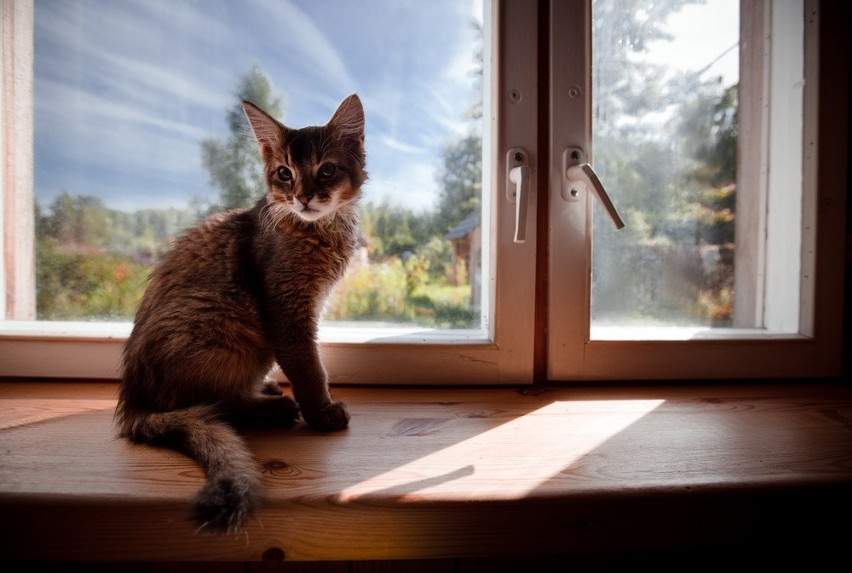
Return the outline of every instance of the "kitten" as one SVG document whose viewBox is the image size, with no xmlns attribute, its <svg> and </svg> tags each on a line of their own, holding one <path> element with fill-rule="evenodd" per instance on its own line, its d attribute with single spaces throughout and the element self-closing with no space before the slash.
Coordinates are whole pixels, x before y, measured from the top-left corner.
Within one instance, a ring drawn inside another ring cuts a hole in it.
<svg viewBox="0 0 852 573">
<path fill-rule="evenodd" d="M 214 215 L 180 237 L 153 270 L 136 314 L 133 330 L 124 347 L 117 416 L 120 435 L 132 441 L 169 446 L 194 458 L 205 471 L 206 483 L 193 499 L 192 514 L 200 530 L 217 532 L 236 531 L 260 503 L 261 477 L 255 460 L 234 427 L 242 425 L 292 425 L 300 414 L 310 427 L 324 432 L 347 428 L 350 417 L 344 405 L 331 399 L 316 340 L 319 314 L 327 293 L 344 273 L 358 243 L 357 201 L 365 179 L 364 112 L 358 95 L 346 97 L 326 125 L 289 129 L 249 102 L 242 104 L 263 158 L 268 191 L 253 207 Z M 264 378 L 276 361 L 290 383 L 295 401 Z"/>
</svg>

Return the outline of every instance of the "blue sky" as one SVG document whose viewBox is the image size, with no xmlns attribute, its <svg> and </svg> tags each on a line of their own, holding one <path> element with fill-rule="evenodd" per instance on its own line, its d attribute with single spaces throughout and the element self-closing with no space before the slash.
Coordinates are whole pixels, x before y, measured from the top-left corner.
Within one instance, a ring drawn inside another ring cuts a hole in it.
<svg viewBox="0 0 852 573">
<path fill-rule="evenodd" d="M 101 197 L 109 207 L 130 210 L 143 207 L 185 207 L 192 196 L 216 198 L 201 162 L 200 141 L 213 135 L 226 136 L 225 112 L 234 104 L 238 79 L 254 64 L 260 65 L 284 100 L 284 123 L 294 127 L 325 123 L 343 97 L 357 91 L 366 108 L 369 182 L 365 188 L 367 200 L 390 202 L 419 210 L 434 206 L 437 190 L 435 175 L 443 146 L 472 128 L 465 115 L 476 96 L 471 73 L 478 44 L 471 22 L 481 18 L 480 0 L 289 0 L 37 0 L 35 10 L 35 190 L 37 200 L 46 207 L 60 192 Z"/>
</svg>

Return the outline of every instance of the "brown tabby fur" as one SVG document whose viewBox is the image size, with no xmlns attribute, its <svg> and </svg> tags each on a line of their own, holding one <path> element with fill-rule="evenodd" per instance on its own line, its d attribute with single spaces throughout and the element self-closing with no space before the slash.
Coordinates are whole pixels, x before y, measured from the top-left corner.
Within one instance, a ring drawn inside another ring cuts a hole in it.
<svg viewBox="0 0 852 573">
<path fill-rule="evenodd" d="M 247 101 L 242 104 L 263 157 L 268 192 L 254 207 L 214 215 L 181 236 L 152 272 L 124 350 L 117 417 L 120 435 L 133 441 L 171 447 L 190 455 L 204 469 L 207 481 L 193 501 L 193 517 L 201 531 L 236 531 L 259 506 L 262 481 L 256 462 L 235 428 L 244 425 L 292 425 L 300 415 L 312 428 L 323 431 L 346 429 L 350 417 L 343 404 L 332 400 L 316 343 L 317 323 L 325 297 L 344 271 L 357 246 L 357 201 L 365 178 L 364 117 L 360 99 L 354 94 L 343 101 L 327 125 L 292 129 L 284 126 Z M 290 382 L 295 401 L 264 378 L 276 361 Z"/>
</svg>

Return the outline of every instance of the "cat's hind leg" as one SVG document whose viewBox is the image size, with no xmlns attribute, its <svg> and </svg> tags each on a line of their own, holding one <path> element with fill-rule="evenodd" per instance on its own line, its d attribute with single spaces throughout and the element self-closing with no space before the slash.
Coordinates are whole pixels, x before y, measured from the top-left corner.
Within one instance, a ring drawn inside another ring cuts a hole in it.
<svg viewBox="0 0 852 573">
<path fill-rule="evenodd" d="M 300 413 L 299 408 L 293 398 L 280 394 L 274 396 L 264 395 L 241 400 L 230 405 L 231 418 L 235 426 L 244 428 L 251 427 L 290 427 L 298 420 Z"/>
</svg>

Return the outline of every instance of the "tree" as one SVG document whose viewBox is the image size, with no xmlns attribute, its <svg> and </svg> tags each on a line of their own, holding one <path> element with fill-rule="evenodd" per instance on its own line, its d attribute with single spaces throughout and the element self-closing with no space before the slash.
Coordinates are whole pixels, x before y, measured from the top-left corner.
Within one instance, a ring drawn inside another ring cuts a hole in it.
<svg viewBox="0 0 852 573">
<path fill-rule="evenodd" d="M 718 89 L 698 91 L 692 99 L 685 104 L 677 130 L 684 152 L 699 164 L 688 176 L 695 181 L 716 187 L 720 187 L 736 183 L 736 173 L 738 126 L 738 86 L 730 86 L 720 94 Z"/>
<path fill-rule="evenodd" d="M 461 220 L 481 208 L 482 154 L 482 138 L 479 127 L 483 116 L 482 103 L 483 57 L 482 41 L 483 33 L 482 26 L 475 20 L 472 24 L 472 31 L 479 44 L 475 56 L 476 66 L 471 73 L 476 92 L 468 112 L 464 115 L 471 121 L 468 135 L 446 145 L 442 155 L 442 166 L 437 180 L 441 188 L 437 213 L 434 219 L 433 233 L 442 235 L 446 233 Z"/>
<path fill-rule="evenodd" d="M 64 191 L 50 204 L 50 215 L 39 214 L 40 218 L 37 224 L 40 236 L 56 238 L 58 242 L 66 247 L 89 248 L 103 247 L 108 244 L 113 228 L 109 210 L 103 204 L 101 199 L 91 196 L 73 196 Z"/>
<path fill-rule="evenodd" d="M 362 204 L 360 211 L 361 223 L 361 230 L 369 242 L 371 254 L 376 257 L 400 256 L 407 252 L 413 252 L 428 241 L 431 235 L 432 216 L 427 213 L 418 215 L 405 208 L 392 205 L 386 201 L 380 204 L 369 202 Z"/>
<path fill-rule="evenodd" d="M 255 64 L 240 80 L 236 95 L 236 103 L 227 111 L 226 120 L 230 134 L 227 139 L 215 137 L 202 141 L 202 162 L 210 177 L 211 183 L 219 191 L 219 201 L 211 206 L 211 211 L 250 206 L 267 192 L 263 175 L 262 162 L 258 152 L 256 143 L 246 122 L 242 106 L 243 99 L 250 101 L 277 119 L 282 117 L 282 98 L 275 94 L 268 76 Z"/>
<path fill-rule="evenodd" d="M 482 139 L 478 134 L 471 134 L 447 146 L 443 154 L 443 166 L 439 176 L 441 189 L 437 214 L 435 220 L 436 232 L 445 233 L 461 220 L 480 208 L 481 202 L 482 154 Z"/>
<path fill-rule="evenodd" d="M 660 129 L 659 112 L 678 106 L 683 94 L 698 89 L 696 76 L 669 78 L 665 65 L 649 62 L 641 57 L 654 41 L 672 39 L 664 28 L 667 18 L 686 5 L 698 3 L 698 0 L 598 0 L 594 5 L 593 30 L 596 48 L 593 52 L 594 88 L 594 167 L 605 184 L 617 192 L 619 210 L 629 223 L 626 235 L 641 229 L 643 235 L 635 240 L 653 239 L 666 235 L 673 221 L 684 221 L 688 209 L 678 191 L 686 165 L 678 164 L 668 139 L 669 129 Z"/>
<path fill-rule="evenodd" d="M 726 90 L 720 81 L 702 81 L 702 70 L 678 74 L 643 57 L 651 42 L 669 39 L 664 26 L 670 15 L 696 0 L 597 0 L 594 5 L 593 32 L 596 44 L 593 52 L 594 88 L 594 169 L 614 196 L 627 225 L 616 237 L 611 225 L 594 225 L 593 316 L 597 319 L 635 317 L 669 320 L 694 320 L 708 314 L 702 299 L 720 299 L 729 282 L 726 269 L 733 230 L 734 172 L 736 157 L 736 89 Z M 718 253 L 720 262 L 708 278 L 707 264 L 713 252 Z"/>
<path fill-rule="evenodd" d="M 724 252 L 731 252 L 735 239 L 736 180 L 738 124 L 738 86 L 730 86 L 720 94 L 715 90 L 697 93 L 689 103 L 684 106 L 679 129 L 683 139 L 684 152 L 695 160 L 695 167 L 684 174 L 684 186 L 694 189 L 690 197 L 697 220 L 696 239 L 701 245 L 712 245 Z M 733 289 L 733 260 L 726 263 L 729 268 L 719 268 L 717 273 L 719 288 Z"/>
</svg>

